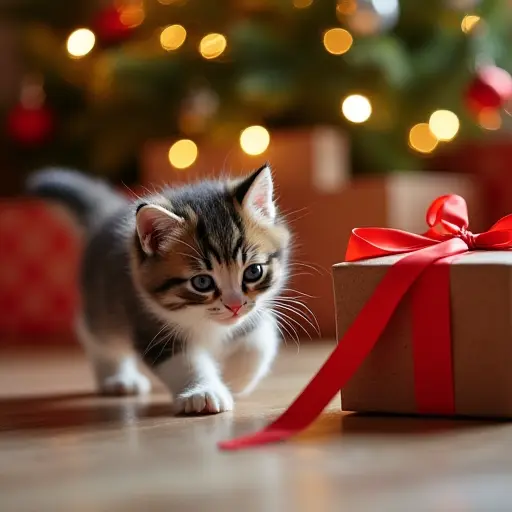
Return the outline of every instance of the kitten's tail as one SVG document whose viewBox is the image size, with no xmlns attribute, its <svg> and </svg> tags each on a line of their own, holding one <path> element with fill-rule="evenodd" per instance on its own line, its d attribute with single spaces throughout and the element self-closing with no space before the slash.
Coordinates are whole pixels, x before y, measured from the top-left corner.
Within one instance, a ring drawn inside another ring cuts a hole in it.
<svg viewBox="0 0 512 512">
<path fill-rule="evenodd" d="M 78 221 L 88 232 L 106 217 L 127 203 L 126 199 L 102 180 L 90 177 L 77 171 L 64 169 L 48 168 L 32 174 L 27 181 L 26 188 L 29 195 L 42 198 L 62 205 L 72 212 Z"/>
</svg>

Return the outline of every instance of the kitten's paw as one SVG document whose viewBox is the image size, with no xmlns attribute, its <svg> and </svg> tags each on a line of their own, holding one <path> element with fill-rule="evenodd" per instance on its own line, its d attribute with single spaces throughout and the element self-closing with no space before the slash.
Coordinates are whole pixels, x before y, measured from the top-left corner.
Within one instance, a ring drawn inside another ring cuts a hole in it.
<svg viewBox="0 0 512 512">
<path fill-rule="evenodd" d="M 123 396 L 146 395 L 151 391 L 151 382 L 147 377 L 140 373 L 131 372 L 111 376 L 103 380 L 100 386 L 100 393 L 106 396 Z"/>
<path fill-rule="evenodd" d="M 219 386 L 213 387 L 199 386 L 182 393 L 175 398 L 173 405 L 174 414 L 215 414 L 232 410 L 234 406 L 233 398 L 227 388 Z"/>
</svg>

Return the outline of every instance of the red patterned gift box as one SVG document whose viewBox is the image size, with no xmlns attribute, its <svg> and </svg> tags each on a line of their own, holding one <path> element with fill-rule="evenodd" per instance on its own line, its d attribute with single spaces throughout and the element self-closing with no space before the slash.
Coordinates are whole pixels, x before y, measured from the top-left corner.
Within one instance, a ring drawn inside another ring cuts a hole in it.
<svg viewBox="0 0 512 512">
<path fill-rule="evenodd" d="M 79 301 L 78 292 L 76 284 L 81 246 L 79 235 L 67 216 L 59 210 L 48 206 L 41 202 L 18 199 L 0 201 L 0 334 L 4 340 L 15 338 L 31 338 L 42 336 L 51 336 L 55 340 L 61 336 L 65 339 L 69 339 Z"/>
</svg>

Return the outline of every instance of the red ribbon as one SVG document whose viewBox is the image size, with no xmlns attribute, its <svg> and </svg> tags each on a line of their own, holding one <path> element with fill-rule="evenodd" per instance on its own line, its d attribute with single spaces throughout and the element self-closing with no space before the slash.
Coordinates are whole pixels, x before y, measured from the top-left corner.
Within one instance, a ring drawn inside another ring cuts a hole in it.
<svg viewBox="0 0 512 512">
<path fill-rule="evenodd" d="M 389 228 L 357 228 L 352 231 L 346 254 L 346 261 L 350 262 L 389 255 L 408 253 L 392 265 L 367 302 L 325 363 L 287 410 L 260 432 L 218 444 L 221 449 L 232 450 L 286 440 L 302 431 L 310 425 L 354 374 L 373 348 L 405 294 L 411 289 L 413 325 L 413 346 L 415 389 L 418 413 L 450 414 L 454 413 L 454 392 L 451 353 L 450 294 L 449 265 L 457 255 L 474 250 L 507 250 L 512 248 L 512 214 L 502 218 L 488 232 L 473 234 L 468 231 L 467 207 L 463 198 L 456 195 L 448 195 L 437 198 L 428 209 L 426 218 L 429 229 L 422 235 Z"/>
</svg>

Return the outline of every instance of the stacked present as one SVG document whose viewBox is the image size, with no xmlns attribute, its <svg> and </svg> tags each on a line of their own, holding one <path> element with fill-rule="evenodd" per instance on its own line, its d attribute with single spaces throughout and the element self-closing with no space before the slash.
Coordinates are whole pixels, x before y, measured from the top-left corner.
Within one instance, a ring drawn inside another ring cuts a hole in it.
<svg viewBox="0 0 512 512">
<path fill-rule="evenodd" d="M 512 329 L 510 305 L 512 301 L 512 215 L 504 217 L 486 232 L 475 234 L 469 231 L 467 209 L 464 199 L 456 194 L 436 198 L 427 212 L 428 231 L 421 235 L 390 228 L 357 228 L 352 231 L 344 262 L 334 266 L 334 286 L 336 298 L 338 345 L 323 366 L 300 395 L 281 416 L 261 432 L 221 444 L 222 448 L 233 449 L 287 439 L 311 424 L 341 389 L 342 407 L 345 411 L 480 417 L 512 418 Z"/>
<path fill-rule="evenodd" d="M 20 200 L 4 201 L 0 203 L 0 333 L 9 337 L 31 337 L 45 335 L 52 336 L 52 339 L 63 339 L 71 332 L 79 301 L 77 286 L 78 261 L 80 256 L 80 242 L 78 234 L 66 216 L 59 211 L 39 202 Z"/>
</svg>

